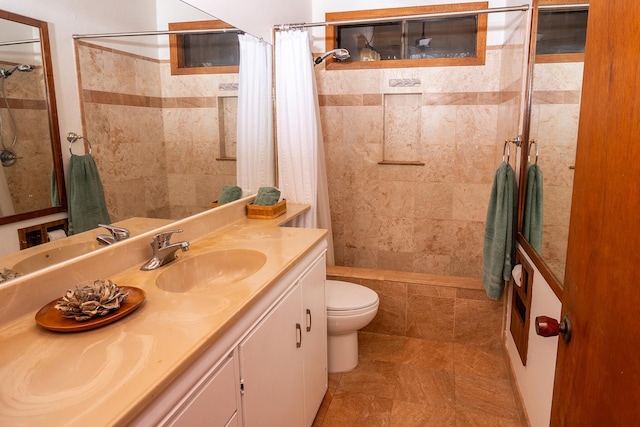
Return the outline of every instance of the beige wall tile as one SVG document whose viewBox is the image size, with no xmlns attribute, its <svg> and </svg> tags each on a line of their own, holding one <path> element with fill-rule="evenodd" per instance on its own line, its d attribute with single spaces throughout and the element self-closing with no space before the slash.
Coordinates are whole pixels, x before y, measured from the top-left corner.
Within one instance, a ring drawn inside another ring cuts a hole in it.
<svg viewBox="0 0 640 427">
<path fill-rule="evenodd" d="M 362 284 L 374 290 L 378 294 L 379 300 L 379 308 L 376 316 L 371 323 L 364 328 L 364 331 L 395 335 L 405 335 L 405 331 L 407 318 L 407 288 L 406 284 L 394 282 L 363 280 Z"/>
<path fill-rule="evenodd" d="M 455 299 L 455 325 L 454 338 L 456 343 L 460 343 L 493 346 L 499 347 L 501 344 L 501 336 L 503 307 L 502 303 L 488 300 L 482 301 L 466 299 Z"/>
<path fill-rule="evenodd" d="M 407 297 L 407 324 L 406 335 L 410 337 L 444 341 L 453 341 L 454 311 L 455 300 L 451 298 L 431 297 L 411 294 Z"/>
</svg>

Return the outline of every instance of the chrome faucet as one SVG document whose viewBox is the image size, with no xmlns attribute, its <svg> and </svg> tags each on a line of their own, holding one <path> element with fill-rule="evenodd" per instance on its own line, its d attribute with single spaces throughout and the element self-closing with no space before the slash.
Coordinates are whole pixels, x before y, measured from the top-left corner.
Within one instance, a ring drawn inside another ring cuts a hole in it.
<svg viewBox="0 0 640 427">
<path fill-rule="evenodd" d="M 146 262 L 140 269 L 146 271 L 155 269 L 169 263 L 177 258 L 176 252 L 179 248 L 184 252 L 189 250 L 189 242 L 185 241 L 173 243 L 170 243 L 171 234 L 183 232 L 179 229 L 159 233 L 155 235 L 151 244 L 153 252 L 151 259 Z"/>
<path fill-rule="evenodd" d="M 96 236 L 96 240 L 101 244 L 110 245 L 123 240 L 127 239 L 130 235 L 129 230 L 125 228 L 111 225 L 101 224 L 97 224 L 101 227 L 107 229 L 110 233 L 110 235 L 100 234 Z"/>
</svg>

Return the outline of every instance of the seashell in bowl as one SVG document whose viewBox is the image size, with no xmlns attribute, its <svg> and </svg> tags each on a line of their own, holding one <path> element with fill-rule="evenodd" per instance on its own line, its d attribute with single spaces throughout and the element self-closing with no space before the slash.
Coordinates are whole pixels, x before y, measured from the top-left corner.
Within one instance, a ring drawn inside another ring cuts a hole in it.
<svg viewBox="0 0 640 427">
<path fill-rule="evenodd" d="M 55 308 L 60 311 L 63 317 L 69 318 L 73 318 L 78 321 L 85 321 L 98 316 L 103 316 L 119 308 L 128 295 L 122 292 L 117 285 L 109 280 L 91 280 L 77 285 L 75 290 L 68 290 L 64 297 L 56 303 Z"/>
</svg>

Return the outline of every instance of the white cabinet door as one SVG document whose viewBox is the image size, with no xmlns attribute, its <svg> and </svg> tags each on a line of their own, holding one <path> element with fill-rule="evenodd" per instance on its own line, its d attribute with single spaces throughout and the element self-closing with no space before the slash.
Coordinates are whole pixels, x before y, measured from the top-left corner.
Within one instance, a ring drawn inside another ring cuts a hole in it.
<svg viewBox="0 0 640 427">
<path fill-rule="evenodd" d="M 238 386 L 235 374 L 234 358 L 230 355 L 222 366 L 213 372 L 192 391 L 180 409 L 166 425 L 174 427 L 213 427 L 217 426 L 226 427 L 231 419 L 237 419 L 236 412 L 237 407 L 236 392 Z"/>
<path fill-rule="evenodd" d="M 303 351 L 303 366 L 305 422 L 304 426 L 310 427 L 313 423 L 317 412 L 321 404 L 327 389 L 328 376 L 327 369 L 327 328 L 325 294 L 326 266 L 325 257 L 321 256 L 310 269 L 303 276 L 300 281 L 302 292 L 302 305 L 304 318 Z"/>
<path fill-rule="evenodd" d="M 243 422 L 246 427 L 300 427 L 303 423 L 303 404 L 302 358 L 303 332 L 301 309 L 301 287 L 296 284 L 239 345 L 241 379 L 243 387 Z"/>
</svg>

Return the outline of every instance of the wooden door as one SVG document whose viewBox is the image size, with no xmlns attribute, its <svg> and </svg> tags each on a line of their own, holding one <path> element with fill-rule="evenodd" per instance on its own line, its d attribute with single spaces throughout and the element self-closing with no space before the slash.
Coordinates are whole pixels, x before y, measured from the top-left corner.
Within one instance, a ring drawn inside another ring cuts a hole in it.
<svg viewBox="0 0 640 427">
<path fill-rule="evenodd" d="M 570 316 L 574 333 L 569 344 L 560 339 L 551 420 L 552 426 L 640 426 L 640 0 L 591 0 L 590 4 L 583 89 L 570 228 L 568 255 L 563 298 L 563 313 Z"/>
</svg>

